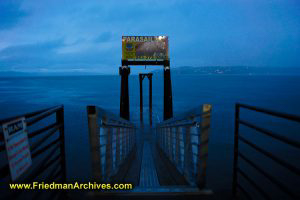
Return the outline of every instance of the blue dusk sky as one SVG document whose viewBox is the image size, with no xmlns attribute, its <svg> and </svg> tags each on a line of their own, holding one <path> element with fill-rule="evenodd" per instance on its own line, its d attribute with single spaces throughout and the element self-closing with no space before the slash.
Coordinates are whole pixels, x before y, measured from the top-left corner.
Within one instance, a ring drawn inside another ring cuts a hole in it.
<svg viewBox="0 0 300 200">
<path fill-rule="evenodd" d="M 72 0 L 0 0 L 0 71 L 43 72 L 84 72 L 115 73 L 121 63 L 121 35 L 168 35 L 169 39 L 171 66 L 211 66 L 253 66 L 300 67 L 300 0 L 200 0 L 196 1 L 180 0 L 155 0 L 151 1 L 143 0 L 84 0 L 80 1 Z"/>
</svg>

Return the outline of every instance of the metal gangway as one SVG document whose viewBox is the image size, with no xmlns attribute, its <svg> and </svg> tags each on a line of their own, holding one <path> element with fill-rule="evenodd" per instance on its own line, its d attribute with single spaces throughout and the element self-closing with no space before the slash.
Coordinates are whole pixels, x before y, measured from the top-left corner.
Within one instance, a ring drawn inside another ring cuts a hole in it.
<svg viewBox="0 0 300 200">
<path fill-rule="evenodd" d="M 139 123 L 139 120 L 133 116 L 131 121 L 125 120 L 97 106 L 87 106 L 91 158 L 92 156 L 93 179 L 100 182 L 127 183 L 133 183 L 134 187 L 133 190 L 100 192 L 94 191 L 89 193 L 89 197 L 95 198 L 99 196 L 122 196 L 126 195 L 135 196 L 171 195 L 177 197 L 190 195 L 191 196 L 201 196 L 206 197 L 212 195 L 212 191 L 206 188 L 206 171 L 208 151 L 208 143 L 210 126 L 211 104 L 205 104 L 203 105 L 166 121 L 160 121 L 158 115 L 154 112 L 153 126 L 147 123 Z M 145 121 L 148 121 L 146 116 Z"/>
<path fill-rule="evenodd" d="M 160 198 L 184 199 L 188 198 L 201 199 L 278 199 L 299 199 L 298 185 L 292 182 L 299 183 L 299 161 L 292 159 L 300 147 L 299 141 L 295 138 L 288 137 L 286 126 L 279 130 L 283 120 L 293 123 L 295 132 L 300 122 L 300 117 L 293 115 L 242 104 L 236 104 L 233 160 L 232 195 L 228 196 L 209 189 L 206 179 L 207 170 L 208 148 L 212 107 L 209 103 L 194 109 L 167 120 L 162 121 L 157 112 L 153 111 L 153 126 L 139 121 L 139 112 L 133 113 L 130 121 L 121 118 L 97 106 L 87 106 L 92 174 L 89 181 L 100 183 L 131 183 L 134 187 L 129 190 L 91 190 L 76 192 L 64 190 L 50 190 L 46 192 L 42 190 L 1 190 L 1 196 L 5 199 L 22 199 L 26 198 L 35 199 L 123 199 Z M 32 167 L 16 181 L 11 180 L 8 161 L 1 162 L 0 171 L 1 186 L 9 187 L 7 183 L 16 183 L 49 182 L 68 183 L 66 161 L 64 119 L 64 106 L 56 106 L 45 109 L 1 120 L 0 121 L 1 129 L 6 124 L 16 120 L 23 119 L 26 124 L 32 159 Z M 279 154 L 277 149 L 270 148 L 273 142 L 278 142 L 290 149 L 289 155 Z M 6 149 L 2 130 L 0 136 L 0 155 L 5 157 Z M 269 138 L 270 143 L 266 144 L 256 140 L 254 134 Z M 275 118 L 270 121 L 277 125 L 266 123 L 260 119 L 268 117 Z M 260 182 L 267 182 L 270 184 L 260 184 Z M 146 117 L 144 122 L 151 121 Z M 253 131 L 248 133 L 247 129 Z"/>
</svg>

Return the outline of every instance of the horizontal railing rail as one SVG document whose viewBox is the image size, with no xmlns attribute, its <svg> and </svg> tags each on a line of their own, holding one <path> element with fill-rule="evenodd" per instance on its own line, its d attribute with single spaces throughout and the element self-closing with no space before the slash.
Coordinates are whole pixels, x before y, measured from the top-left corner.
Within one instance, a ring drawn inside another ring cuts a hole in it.
<svg viewBox="0 0 300 200">
<path fill-rule="evenodd" d="M 233 179 L 232 192 L 234 198 L 238 198 L 238 188 L 244 194 L 247 199 L 252 199 L 250 193 L 243 187 L 238 183 L 238 175 L 241 175 L 248 183 L 254 187 L 261 196 L 265 199 L 271 199 L 270 194 L 263 190 L 264 189 L 245 173 L 238 165 L 239 158 L 241 159 L 267 179 L 288 196 L 293 199 L 300 199 L 299 195 L 294 193 L 286 184 L 279 180 L 266 169 L 264 169 L 258 165 L 239 150 L 239 142 L 243 143 L 257 152 L 272 160 L 280 166 L 285 168 L 295 175 L 300 177 L 300 169 L 297 167 L 280 158 L 276 155 L 264 149 L 258 145 L 242 136 L 239 132 L 240 125 L 243 125 L 249 128 L 255 130 L 259 134 L 263 134 L 271 138 L 282 142 L 297 149 L 300 149 L 300 142 L 291 139 L 287 137 L 274 132 L 264 128 L 258 126 L 245 120 L 240 120 L 240 110 L 241 108 L 250 110 L 266 114 L 288 120 L 296 122 L 300 122 L 300 116 L 292 115 L 284 113 L 273 111 L 266 109 L 256 107 L 237 103 L 235 106 L 235 121 L 234 144 L 234 152 L 233 175 Z"/>
<path fill-rule="evenodd" d="M 177 117 L 171 118 L 156 125 L 156 139 L 159 147 L 169 160 L 185 178 L 189 184 L 194 185 L 200 188 L 205 187 L 206 181 L 206 166 L 208 154 L 208 145 L 211 111 L 212 107 L 209 103 L 185 113 Z"/>
<path fill-rule="evenodd" d="M 112 177 L 116 175 L 121 168 L 125 161 L 133 151 L 135 146 L 136 140 L 136 126 L 129 121 L 121 118 L 99 107 L 93 106 L 92 105 L 87 107 L 88 121 L 89 134 L 90 142 L 90 148 L 92 159 L 92 166 L 93 178 L 97 181 L 110 181 Z"/>
<path fill-rule="evenodd" d="M 0 120 L 0 153 L 6 153 L 4 138 L 4 134 L 2 128 L 4 124 L 21 118 L 25 118 L 25 124 L 26 124 L 32 162 L 32 166 L 28 170 L 28 171 L 21 175 L 17 180 L 13 181 L 9 178 L 10 172 L 8 161 L 8 159 L 4 164 L 0 166 L 0 178 L 1 182 L 7 183 L 7 188 L 9 183 L 27 182 L 31 183 L 35 181 L 51 182 L 55 181 L 62 182 L 66 182 L 66 172 L 65 149 L 64 126 L 64 108 L 62 104 L 61 106 L 56 106 L 30 113 Z M 23 190 L 15 190 L 7 193 L 7 198 L 22 198 Z M 49 125 L 43 126 L 49 122 L 38 123 L 43 120 L 48 120 L 53 116 L 56 118 L 51 121 L 55 121 Z M 53 191 L 53 195 L 62 197 L 63 192 Z M 41 192 L 36 192 L 34 199 L 42 195 Z"/>
</svg>

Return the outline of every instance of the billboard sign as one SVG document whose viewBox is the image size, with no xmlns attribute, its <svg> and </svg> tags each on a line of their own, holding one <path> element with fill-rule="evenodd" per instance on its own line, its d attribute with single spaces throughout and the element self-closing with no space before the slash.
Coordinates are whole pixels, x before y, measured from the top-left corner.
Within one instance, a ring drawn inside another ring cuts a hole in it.
<svg viewBox="0 0 300 200">
<path fill-rule="evenodd" d="M 6 123 L 2 125 L 6 148 L 8 160 L 11 176 L 12 181 L 14 181 L 21 175 L 30 167 L 32 163 L 29 144 L 28 141 L 27 131 L 26 127 L 25 118 L 23 117 Z"/>
<path fill-rule="evenodd" d="M 169 58 L 168 45 L 168 36 L 122 36 L 122 60 L 162 60 L 168 60 Z"/>
</svg>

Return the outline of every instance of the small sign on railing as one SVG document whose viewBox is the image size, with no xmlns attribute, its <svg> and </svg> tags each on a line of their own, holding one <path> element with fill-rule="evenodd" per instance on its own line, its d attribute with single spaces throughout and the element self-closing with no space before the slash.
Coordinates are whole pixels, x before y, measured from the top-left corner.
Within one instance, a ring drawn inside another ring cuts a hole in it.
<svg viewBox="0 0 300 200">
<path fill-rule="evenodd" d="M 30 167 L 32 163 L 29 145 L 28 140 L 26 125 L 25 121 L 25 117 L 23 117 L 6 123 L 2 125 L 5 142 L 6 149 L 9 165 L 11 176 L 12 181 L 14 181 L 21 175 Z"/>
</svg>

